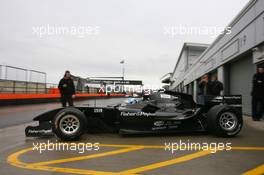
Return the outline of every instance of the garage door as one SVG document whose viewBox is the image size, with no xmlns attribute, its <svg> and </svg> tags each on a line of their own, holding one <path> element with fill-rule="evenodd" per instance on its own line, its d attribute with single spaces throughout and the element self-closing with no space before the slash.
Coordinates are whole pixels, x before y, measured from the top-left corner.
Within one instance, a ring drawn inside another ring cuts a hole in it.
<svg viewBox="0 0 264 175">
<path fill-rule="evenodd" d="M 251 115 L 251 95 L 250 95 L 252 88 L 252 79 L 253 75 L 255 72 L 255 67 L 253 63 L 252 62 L 252 57 L 248 57 L 250 56 L 243 58 L 235 62 L 230 65 L 230 94 L 240 94 L 242 95 L 243 111 L 244 114 Z"/>
</svg>

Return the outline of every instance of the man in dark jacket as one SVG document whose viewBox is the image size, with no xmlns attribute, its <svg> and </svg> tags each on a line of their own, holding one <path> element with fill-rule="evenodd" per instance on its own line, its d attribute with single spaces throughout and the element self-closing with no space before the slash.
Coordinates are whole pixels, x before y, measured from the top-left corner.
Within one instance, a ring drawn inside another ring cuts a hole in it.
<svg viewBox="0 0 264 175">
<path fill-rule="evenodd" d="M 207 95 L 208 95 L 208 88 L 209 80 L 209 76 L 210 75 L 206 74 L 202 76 L 201 80 L 198 85 L 198 88 L 197 101 L 198 104 L 204 104 L 204 96 Z"/>
<path fill-rule="evenodd" d="M 208 94 L 208 90 L 209 76 L 210 75 L 206 74 L 202 76 L 201 80 L 198 85 L 198 95 L 203 95 L 203 96 Z"/>
<path fill-rule="evenodd" d="M 212 75 L 211 80 L 209 80 L 209 75 L 207 74 L 205 74 L 202 78 L 198 85 L 198 90 L 197 103 L 200 104 L 204 104 L 204 96 L 217 96 L 221 95 L 221 91 L 223 90 L 223 83 L 217 80 L 217 76 L 216 75 Z"/>
<path fill-rule="evenodd" d="M 252 99 L 252 117 L 254 121 L 260 121 L 260 120 L 264 113 L 264 66 L 262 65 L 263 66 L 258 66 L 256 75 L 255 73 L 253 77 L 253 82 Z"/>
<path fill-rule="evenodd" d="M 66 71 L 64 76 L 60 81 L 58 87 L 60 91 L 61 97 L 62 106 L 65 107 L 66 107 L 67 101 L 69 105 L 69 106 L 73 106 L 73 98 L 75 98 L 75 87 L 73 81 L 73 79 L 71 77 L 70 71 Z"/>
<path fill-rule="evenodd" d="M 221 95 L 221 91 L 223 90 L 223 83 L 217 80 L 217 76 L 216 75 L 212 75 L 211 80 L 209 80 L 209 75 L 207 74 L 203 76 L 198 86 L 199 87 L 199 91 L 198 95 L 208 95 L 217 96 Z"/>
<path fill-rule="evenodd" d="M 222 92 L 224 88 L 223 87 L 223 83 L 219 81 L 218 80 L 216 75 L 213 75 L 211 78 L 210 84 L 209 87 L 209 91 L 210 95 L 216 96 L 220 96 L 221 94 L 221 90 Z"/>
</svg>

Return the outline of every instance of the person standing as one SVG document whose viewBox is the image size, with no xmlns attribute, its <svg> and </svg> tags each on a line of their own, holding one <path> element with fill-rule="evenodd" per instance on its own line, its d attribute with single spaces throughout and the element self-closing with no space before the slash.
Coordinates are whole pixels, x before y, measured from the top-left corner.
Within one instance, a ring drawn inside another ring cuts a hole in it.
<svg viewBox="0 0 264 175">
<path fill-rule="evenodd" d="M 204 104 L 204 96 L 207 95 L 208 95 L 208 88 L 209 80 L 209 76 L 210 75 L 206 74 L 202 76 L 201 80 L 198 85 L 198 88 L 197 101 L 198 104 Z"/>
<path fill-rule="evenodd" d="M 198 91 L 198 95 L 206 95 L 207 93 L 207 87 L 209 79 L 209 78 L 208 74 L 206 74 L 202 76 L 201 80 L 198 85 L 198 89 L 199 87 Z"/>
<path fill-rule="evenodd" d="M 205 96 L 220 96 L 222 91 L 223 91 L 223 83 L 219 81 L 218 80 L 216 75 L 212 75 L 211 79 L 209 79 L 209 75 L 208 74 L 204 74 L 206 75 L 202 76 L 201 80 L 198 85 L 198 93 L 197 100 L 198 104 L 204 104 L 205 100 Z"/>
<path fill-rule="evenodd" d="M 223 85 L 223 83 L 219 81 L 218 80 L 217 76 L 216 75 L 212 75 L 210 84 L 210 88 L 209 89 L 210 95 L 216 96 L 220 96 L 222 91 L 224 90 Z"/>
<path fill-rule="evenodd" d="M 202 78 L 198 85 L 199 89 L 198 95 L 204 95 L 202 96 L 206 95 L 217 96 L 221 95 L 221 91 L 223 91 L 223 83 L 219 81 L 218 80 L 216 75 L 212 75 L 211 79 L 209 81 L 209 75 L 207 74 L 205 74 Z"/>
<path fill-rule="evenodd" d="M 70 106 L 73 106 L 73 98 L 75 98 L 75 88 L 72 77 L 71 76 L 70 71 L 65 71 L 64 77 L 60 80 L 58 87 L 60 91 L 61 97 L 61 102 L 63 107 L 66 107 L 68 102 L 69 107 Z"/>
<path fill-rule="evenodd" d="M 252 99 L 252 117 L 254 121 L 260 121 L 262 116 L 263 116 L 264 112 L 264 67 L 263 65 L 257 67 L 257 72 L 253 77 L 253 82 Z"/>
</svg>

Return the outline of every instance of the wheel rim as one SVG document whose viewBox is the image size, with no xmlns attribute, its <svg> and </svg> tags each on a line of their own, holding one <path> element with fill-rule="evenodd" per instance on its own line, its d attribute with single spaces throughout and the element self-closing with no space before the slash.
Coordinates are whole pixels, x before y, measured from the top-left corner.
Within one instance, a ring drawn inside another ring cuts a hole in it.
<svg viewBox="0 0 264 175">
<path fill-rule="evenodd" d="M 227 131 L 230 131 L 236 128 L 238 123 L 238 120 L 235 114 L 231 112 L 223 112 L 225 113 L 221 114 L 220 119 L 219 118 L 221 128 Z"/>
<path fill-rule="evenodd" d="M 59 126 L 61 131 L 65 134 L 71 134 L 69 135 L 73 134 L 79 129 L 80 125 L 79 119 L 76 116 L 72 115 L 65 115 L 65 117 L 64 115 L 60 121 Z"/>
</svg>

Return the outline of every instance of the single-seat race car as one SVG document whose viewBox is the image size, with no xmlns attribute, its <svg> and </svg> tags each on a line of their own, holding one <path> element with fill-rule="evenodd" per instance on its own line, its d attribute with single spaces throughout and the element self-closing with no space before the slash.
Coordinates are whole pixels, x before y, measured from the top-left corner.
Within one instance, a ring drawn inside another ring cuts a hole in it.
<svg viewBox="0 0 264 175">
<path fill-rule="evenodd" d="M 38 137 L 55 135 L 62 140 L 75 140 L 80 138 L 84 133 L 88 132 L 92 133 L 99 132 L 113 132 L 125 135 L 130 134 L 153 133 L 168 133 L 185 132 L 208 131 L 215 135 L 225 137 L 231 137 L 236 135 L 241 131 L 243 123 L 242 114 L 242 99 L 241 95 L 216 96 L 203 96 L 203 104 L 196 104 L 193 99 L 193 95 L 171 91 L 162 91 L 154 93 L 146 100 L 131 100 L 126 104 L 119 104 L 115 106 L 100 107 L 78 106 L 74 107 L 58 108 L 44 113 L 34 118 L 34 120 L 39 122 L 39 126 L 28 126 L 25 130 L 26 136 L 31 137 Z"/>
</svg>

